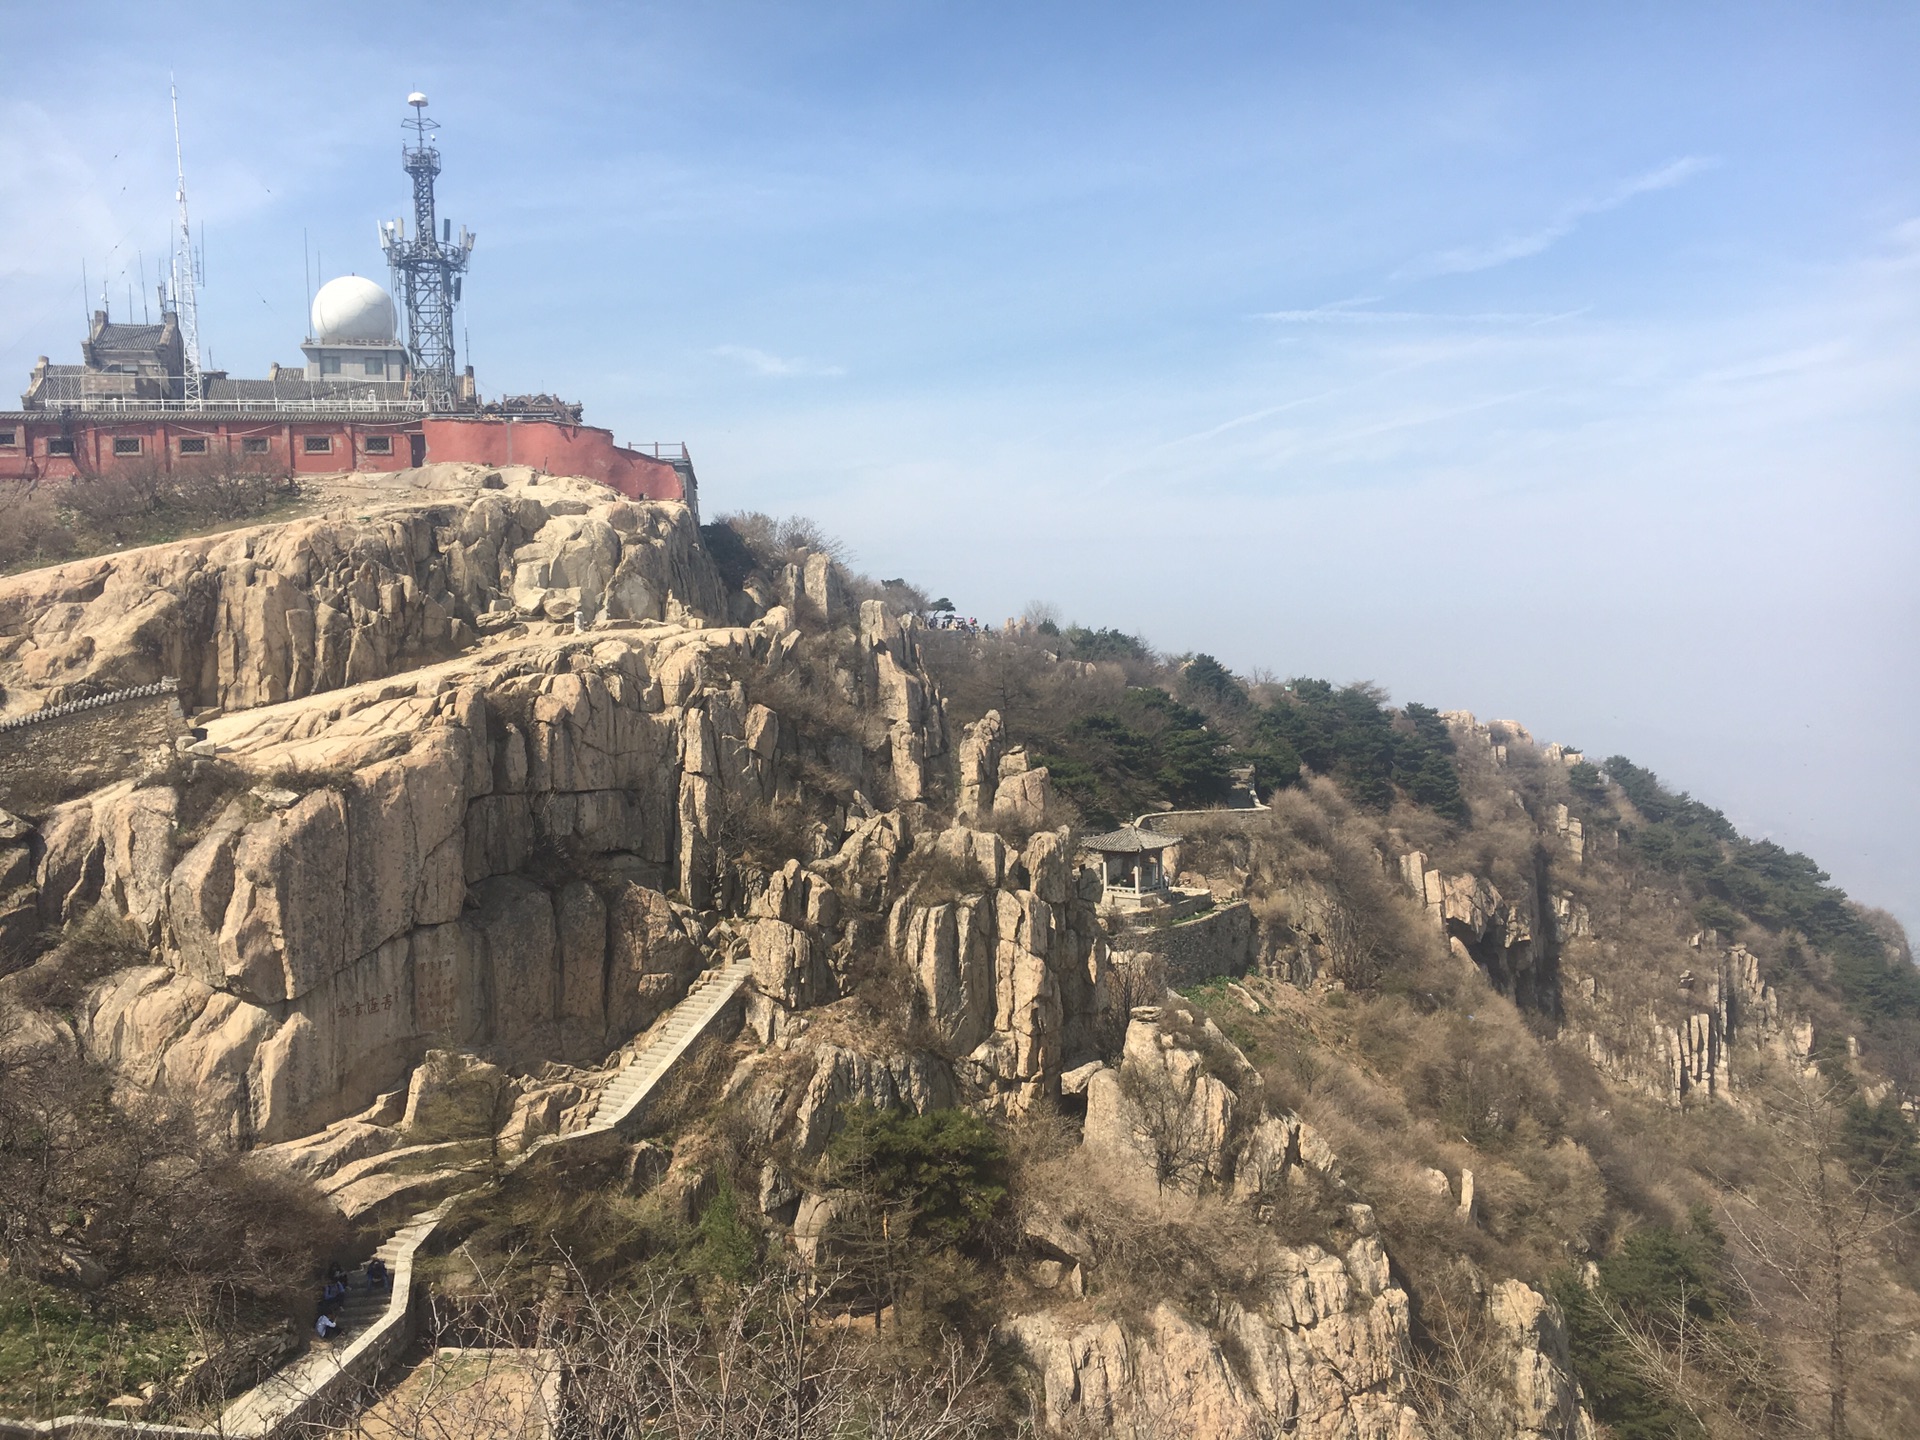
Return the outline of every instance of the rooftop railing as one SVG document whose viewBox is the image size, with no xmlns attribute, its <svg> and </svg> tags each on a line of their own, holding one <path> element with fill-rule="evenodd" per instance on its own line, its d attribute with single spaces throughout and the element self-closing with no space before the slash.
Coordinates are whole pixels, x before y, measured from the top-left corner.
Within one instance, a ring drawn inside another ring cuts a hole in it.
<svg viewBox="0 0 1920 1440">
<path fill-rule="evenodd" d="M 628 442 L 625 448 L 661 460 L 685 462 L 691 460 L 685 442 Z"/>
<path fill-rule="evenodd" d="M 143 398 L 117 395 L 51 398 L 42 398 L 34 408 L 47 413 L 165 414 L 192 414 L 212 411 L 355 412 L 391 412 L 424 413 L 430 408 L 426 400 L 401 397 L 390 398 L 363 394 L 343 394 L 325 397 L 209 397 L 200 401 Z"/>
</svg>

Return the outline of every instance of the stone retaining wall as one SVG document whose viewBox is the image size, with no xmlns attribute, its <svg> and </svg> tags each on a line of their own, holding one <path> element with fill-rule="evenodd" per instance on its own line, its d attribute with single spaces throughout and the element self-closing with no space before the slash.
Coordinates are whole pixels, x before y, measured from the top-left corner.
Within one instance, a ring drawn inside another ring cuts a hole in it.
<svg viewBox="0 0 1920 1440">
<path fill-rule="evenodd" d="M 1258 928 L 1249 905 L 1243 901 L 1229 904 L 1202 915 L 1161 928 L 1125 932 L 1113 938 L 1114 949 L 1160 955 L 1165 965 L 1167 986 L 1178 990 L 1223 975 L 1244 975 L 1255 963 Z"/>
<path fill-rule="evenodd" d="M 32 815 L 56 803 L 121 777 L 144 756 L 169 754 L 176 739 L 188 730 L 177 695 L 178 682 L 170 679 L 59 706 L 0 722 L 0 808 Z"/>
</svg>

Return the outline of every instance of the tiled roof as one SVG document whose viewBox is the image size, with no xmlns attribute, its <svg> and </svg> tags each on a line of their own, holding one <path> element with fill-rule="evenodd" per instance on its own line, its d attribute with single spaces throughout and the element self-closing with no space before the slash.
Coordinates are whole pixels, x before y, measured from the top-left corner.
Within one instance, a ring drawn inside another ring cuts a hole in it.
<svg viewBox="0 0 1920 1440">
<path fill-rule="evenodd" d="M 85 377 L 88 372 L 85 366 L 49 365 L 33 392 L 36 399 L 43 403 L 77 402 L 85 397 Z"/>
<path fill-rule="evenodd" d="M 1178 843 L 1178 838 L 1128 825 L 1114 831 L 1084 839 L 1081 844 L 1086 848 L 1107 853 L 1156 853 Z"/>
<path fill-rule="evenodd" d="M 156 351 L 162 344 L 166 329 L 164 325 L 137 325 L 108 323 L 102 327 L 99 335 L 91 342 L 100 349 Z"/>
</svg>

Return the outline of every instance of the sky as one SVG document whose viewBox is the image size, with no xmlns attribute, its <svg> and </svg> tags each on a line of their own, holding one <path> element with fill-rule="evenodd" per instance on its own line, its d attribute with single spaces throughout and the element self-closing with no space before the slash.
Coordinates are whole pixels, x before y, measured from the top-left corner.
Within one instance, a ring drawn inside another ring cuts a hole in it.
<svg viewBox="0 0 1920 1440">
<path fill-rule="evenodd" d="M 168 247 L 174 177 L 167 81 L 176 78 L 195 229 L 204 229 L 203 335 L 213 364 L 243 375 L 298 361 L 311 273 L 384 275 L 374 225 L 409 206 L 398 154 L 406 92 L 425 89 L 442 124 L 441 213 L 479 233 L 460 324 L 485 393 L 558 392 L 625 441 L 688 443 L 706 508 L 808 515 L 845 540 L 859 569 L 910 579 L 995 623 L 1035 602 L 1251 673 L 1375 681 L 1394 697 L 1523 721 L 1537 737 L 1633 758 L 1760 834 L 1815 856 L 1854 896 L 1920 928 L 1920 233 L 1920 8 L 1909 4 L 997 4 L 359 5 L 8 7 L 10 72 L 0 114 L 0 376 L 78 357 L 89 276 L 119 317 Z"/>
</svg>

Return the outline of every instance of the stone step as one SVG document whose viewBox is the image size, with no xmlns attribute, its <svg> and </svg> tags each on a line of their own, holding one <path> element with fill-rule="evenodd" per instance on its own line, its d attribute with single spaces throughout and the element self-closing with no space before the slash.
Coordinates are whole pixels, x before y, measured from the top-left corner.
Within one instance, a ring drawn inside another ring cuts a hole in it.
<svg viewBox="0 0 1920 1440">
<path fill-rule="evenodd" d="M 662 1079 L 671 1068 L 678 1045 L 706 1026 L 729 1002 L 752 967 L 749 961 L 736 961 L 699 983 L 660 1021 L 642 1049 L 603 1087 L 589 1126 L 608 1124 Z"/>
</svg>

